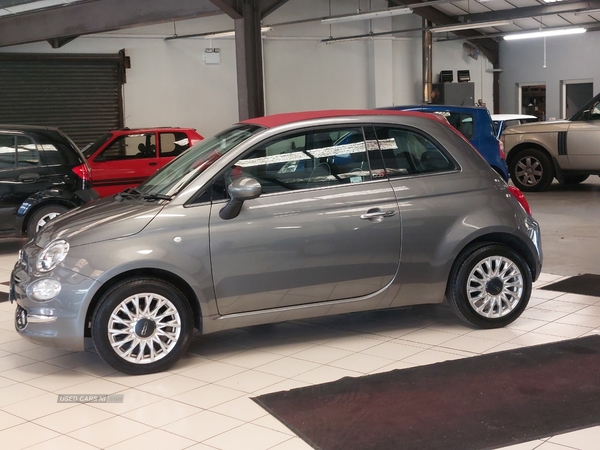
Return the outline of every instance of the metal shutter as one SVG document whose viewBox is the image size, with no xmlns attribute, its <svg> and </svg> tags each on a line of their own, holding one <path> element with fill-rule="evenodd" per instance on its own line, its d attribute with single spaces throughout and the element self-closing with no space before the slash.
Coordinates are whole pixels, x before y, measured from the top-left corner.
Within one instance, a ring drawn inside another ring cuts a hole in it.
<svg viewBox="0 0 600 450">
<path fill-rule="evenodd" d="M 114 55 L 58 55 L 36 54 L 0 54 L 0 124 L 16 124 L 37 125 L 58 127 L 70 137 L 80 148 L 95 140 L 106 132 L 123 126 L 122 85 L 124 81 L 124 52 Z"/>
</svg>

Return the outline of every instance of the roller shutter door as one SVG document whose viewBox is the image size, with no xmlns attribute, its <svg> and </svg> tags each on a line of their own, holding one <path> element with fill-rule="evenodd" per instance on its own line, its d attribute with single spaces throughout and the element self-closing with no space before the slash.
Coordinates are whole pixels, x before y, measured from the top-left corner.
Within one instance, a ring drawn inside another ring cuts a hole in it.
<svg viewBox="0 0 600 450">
<path fill-rule="evenodd" d="M 123 127 L 122 85 L 124 81 L 124 53 L 112 55 L 58 55 L 36 54 L 0 54 L 0 124 L 16 124 L 39 125 L 58 127 L 70 137 L 80 148 L 95 140 L 109 130 Z"/>
</svg>

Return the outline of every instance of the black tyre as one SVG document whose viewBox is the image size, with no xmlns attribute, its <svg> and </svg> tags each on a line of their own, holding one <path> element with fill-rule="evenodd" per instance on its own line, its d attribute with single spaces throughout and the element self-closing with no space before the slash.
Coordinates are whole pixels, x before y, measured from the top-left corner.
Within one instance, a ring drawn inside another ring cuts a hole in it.
<svg viewBox="0 0 600 450">
<path fill-rule="evenodd" d="M 581 183 L 588 179 L 589 175 L 567 175 L 560 178 L 559 177 L 559 181 L 561 184 L 568 185 L 573 185 Z"/>
<path fill-rule="evenodd" d="M 147 278 L 126 280 L 119 283 L 102 297 L 92 319 L 92 337 L 96 350 L 103 360 L 112 367 L 124 373 L 135 375 L 148 374 L 163 371 L 172 366 L 187 350 L 193 333 L 193 318 L 190 306 L 181 292 L 173 286 L 158 279 Z"/>
<path fill-rule="evenodd" d="M 511 178 L 516 187 L 523 191 L 542 191 L 548 188 L 554 177 L 554 168 L 551 159 L 545 152 L 535 149 L 527 149 L 520 152 L 511 160 L 509 169 Z"/>
<path fill-rule="evenodd" d="M 532 280 L 530 269 L 521 256 L 505 245 L 495 244 L 484 244 L 468 251 L 459 257 L 451 273 L 447 291 L 447 298 L 458 317 L 474 327 L 486 329 L 504 327 L 518 318 L 527 306 L 531 294 Z"/>
<path fill-rule="evenodd" d="M 65 206 L 58 204 L 51 204 L 43 207 L 34 212 L 26 224 L 27 234 L 30 239 L 35 237 L 41 228 L 49 221 L 59 215 L 64 213 L 70 209 Z"/>
</svg>

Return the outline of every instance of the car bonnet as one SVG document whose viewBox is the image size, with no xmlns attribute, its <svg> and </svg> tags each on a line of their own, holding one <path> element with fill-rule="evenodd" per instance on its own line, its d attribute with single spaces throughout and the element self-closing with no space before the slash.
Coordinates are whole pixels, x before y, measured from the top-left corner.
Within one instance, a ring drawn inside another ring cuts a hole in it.
<svg viewBox="0 0 600 450">
<path fill-rule="evenodd" d="M 158 213 L 165 205 L 146 202 L 129 201 L 119 202 L 109 197 L 83 206 L 58 217 L 46 225 L 40 232 L 36 238 L 36 244 L 42 248 L 54 239 L 66 239 L 72 247 L 129 236 L 140 232 Z"/>
</svg>

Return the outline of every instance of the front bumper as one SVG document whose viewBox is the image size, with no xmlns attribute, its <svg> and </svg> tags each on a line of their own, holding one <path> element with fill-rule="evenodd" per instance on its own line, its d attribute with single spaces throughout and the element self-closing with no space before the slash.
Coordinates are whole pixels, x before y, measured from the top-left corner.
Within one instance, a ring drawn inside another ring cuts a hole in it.
<svg viewBox="0 0 600 450">
<path fill-rule="evenodd" d="M 11 275 L 9 299 L 17 303 L 15 314 L 15 328 L 20 335 L 30 341 L 40 345 L 58 347 L 76 351 L 84 350 L 84 338 L 86 313 L 90 302 L 90 295 L 96 282 L 90 278 L 60 266 L 47 273 L 38 273 L 35 268 L 35 261 L 41 249 L 30 241 L 23 250 L 22 256 L 16 264 Z M 42 302 L 34 300 L 28 294 L 28 288 L 34 282 L 44 278 L 51 278 L 61 283 L 61 291 L 56 297 L 48 301 Z"/>
</svg>

